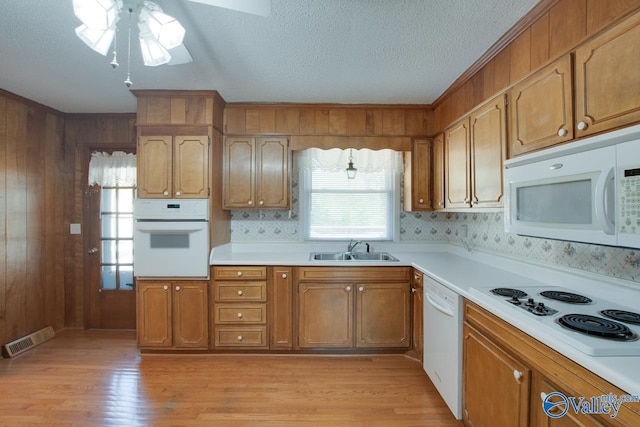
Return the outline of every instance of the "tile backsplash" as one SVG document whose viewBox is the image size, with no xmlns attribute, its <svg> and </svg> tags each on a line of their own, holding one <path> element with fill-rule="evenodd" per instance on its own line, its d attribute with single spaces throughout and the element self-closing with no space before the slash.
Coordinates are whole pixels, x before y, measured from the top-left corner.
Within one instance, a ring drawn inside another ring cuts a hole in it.
<svg viewBox="0 0 640 427">
<path fill-rule="evenodd" d="M 503 212 L 466 212 L 462 213 L 440 212 L 400 212 L 400 242 L 445 242 L 462 245 L 472 250 L 477 249 L 543 263 L 571 268 L 640 283 L 640 250 L 604 246 L 520 236 L 504 232 Z M 273 211 L 269 210 L 235 211 L 231 212 L 231 242 L 270 241 L 294 242 L 302 240 L 301 235 L 297 194 L 297 180 L 293 181 L 292 211 Z"/>
</svg>

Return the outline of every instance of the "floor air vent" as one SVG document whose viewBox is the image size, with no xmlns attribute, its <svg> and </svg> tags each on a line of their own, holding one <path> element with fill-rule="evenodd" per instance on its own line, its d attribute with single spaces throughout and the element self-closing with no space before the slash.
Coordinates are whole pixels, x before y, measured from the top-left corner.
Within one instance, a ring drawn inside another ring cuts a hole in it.
<svg viewBox="0 0 640 427">
<path fill-rule="evenodd" d="M 28 350 L 54 337 L 55 335 L 53 328 L 49 326 L 26 336 L 4 345 L 2 349 L 3 356 L 11 358 Z"/>
</svg>

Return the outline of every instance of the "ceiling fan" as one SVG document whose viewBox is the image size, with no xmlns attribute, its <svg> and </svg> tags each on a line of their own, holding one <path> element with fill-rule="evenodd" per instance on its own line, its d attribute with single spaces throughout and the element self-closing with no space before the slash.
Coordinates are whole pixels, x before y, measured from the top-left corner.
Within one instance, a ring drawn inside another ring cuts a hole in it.
<svg viewBox="0 0 640 427">
<path fill-rule="evenodd" d="M 130 63 L 132 17 L 134 13 L 138 15 L 139 41 L 145 66 L 156 66 L 164 64 L 175 65 L 193 62 L 192 56 L 182 43 L 186 31 L 177 19 L 165 13 L 157 3 L 149 0 L 73 0 L 74 13 L 83 23 L 74 30 L 78 37 L 95 51 L 105 56 L 113 46 L 113 58 L 110 64 L 114 69 L 118 67 L 116 43 L 117 25 L 123 15 L 128 14 L 128 29 L 127 76 L 125 83 L 129 88 L 132 84 L 129 67 Z M 269 16 L 271 12 L 271 0 L 187 0 L 189 1 L 238 11 L 261 16 Z"/>
</svg>

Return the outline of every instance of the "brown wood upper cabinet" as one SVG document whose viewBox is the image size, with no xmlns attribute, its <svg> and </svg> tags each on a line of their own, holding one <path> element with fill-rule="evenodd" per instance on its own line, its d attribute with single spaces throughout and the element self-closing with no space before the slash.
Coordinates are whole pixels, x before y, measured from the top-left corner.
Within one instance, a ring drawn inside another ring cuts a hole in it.
<svg viewBox="0 0 640 427">
<path fill-rule="evenodd" d="M 445 208 L 450 209 L 476 207 L 503 207 L 503 162 L 506 157 L 506 112 L 504 95 L 499 95 L 472 112 L 469 116 L 461 120 L 448 129 L 444 134 L 445 154 L 445 183 L 446 193 Z"/>
<path fill-rule="evenodd" d="M 224 145 L 223 178 L 223 208 L 228 209 L 288 209 L 290 205 L 290 153 L 288 139 L 281 137 L 226 137 Z"/>
<path fill-rule="evenodd" d="M 616 128 L 640 121 L 640 74 L 636 71 L 640 69 L 640 13 L 636 13 L 626 20 L 579 46 L 575 51 L 576 123 L 575 135 L 580 137 Z"/>
<path fill-rule="evenodd" d="M 137 292 L 137 327 L 138 343 L 141 348 L 164 348 L 208 349 L 209 336 L 208 330 L 208 283 L 197 281 L 138 281 Z"/>
<path fill-rule="evenodd" d="M 510 113 L 510 157 L 572 140 L 574 136 L 572 98 L 571 56 L 567 54 L 549 65 L 536 72 L 516 85 L 509 91 Z"/>
<path fill-rule="evenodd" d="M 187 136 L 178 136 L 162 135 L 160 136 L 140 136 L 137 151 L 137 161 L 138 197 L 143 198 L 209 198 L 209 137 L 205 135 Z"/>
<path fill-rule="evenodd" d="M 412 144 L 412 151 L 405 154 L 404 208 L 405 211 L 428 211 L 433 210 L 432 197 L 432 142 L 428 139 L 415 139 Z"/>
<path fill-rule="evenodd" d="M 433 185 L 432 202 L 434 210 L 441 210 L 445 208 L 445 180 L 444 157 L 445 159 L 444 150 L 444 134 L 440 133 L 433 138 L 432 143 L 432 169 Z"/>
</svg>

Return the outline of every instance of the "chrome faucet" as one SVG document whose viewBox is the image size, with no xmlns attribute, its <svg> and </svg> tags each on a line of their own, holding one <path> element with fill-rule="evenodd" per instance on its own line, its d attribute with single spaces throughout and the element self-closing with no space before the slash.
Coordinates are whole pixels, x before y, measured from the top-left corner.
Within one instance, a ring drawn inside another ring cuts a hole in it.
<svg viewBox="0 0 640 427">
<path fill-rule="evenodd" d="M 348 252 L 353 252 L 357 245 L 361 243 L 361 241 L 355 241 L 355 243 L 353 239 L 351 239 L 348 245 L 347 253 Z"/>
</svg>

